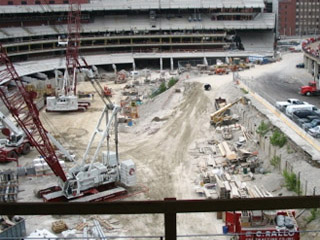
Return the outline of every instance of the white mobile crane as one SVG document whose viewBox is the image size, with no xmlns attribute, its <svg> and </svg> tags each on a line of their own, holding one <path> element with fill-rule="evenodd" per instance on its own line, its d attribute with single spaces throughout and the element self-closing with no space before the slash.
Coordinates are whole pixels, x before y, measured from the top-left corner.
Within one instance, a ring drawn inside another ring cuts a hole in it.
<svg viewBox="0 0 320 240">
<path fill-rule="evenodd" d="M 0 128 L 2 132 L 7 138 L 4 142 L 2 146 L 0 144 L 0 162 L 16 161 L 21 154 L 24 155 L 28 154 L 30 151 L 32 146 L 30 142 L 23 131 L 22 131 L 20 127 L 16 126 L 10 119 L 1 112 L 0 113 L 0 124 L 1 122 Z M 74 161 L 74 156 L 67 150 L 49 133 L 46 133 L 48 137 L 53 144 L 60 152 L 63 156 L 63 158 L 69 161 Z"/>
<path fill-rule="evenodd" d="M 125 193 L 126 189 L 122 187 L 113 187 L 119 182 L 126 186 L 134 186 L 136 182 L 136 175 L 135 166 L 132 160 L 123 161 L 119 165 L 117 150 L 117 114 L 121 108 L 114 106 L 109 99 L 99 120 L 96 129 L 91 138 L 81 163 L 72 168 L 66 175 L 61 166 L 50 141 L 46 130 L 41 123 L 38 110 L 33 102 L 33 94 L 26 91 L 22 81 L 8 57 L 2 45 L 0 43 L 0 97 L 3 102 L 22 130 L 28 139 L 31 145 L 35 147 L 47 163 L 55 175 L 59 177 L 58 186 L 54 186 L 43 190 L 39 192 L 45 201 L 98 201 L 107 199 L 116 195 Z M 113 122 L 115 126 L 115 131 L 116 153 L 107 152 L 103 154 L 103 164 L 96 161 L 103 142 L 108 136 Z M 93 142 L 97 134 L 101 134 L 101 139 L 89 164 L 85 163 Z M 107 117 L 107 124 L 103 130 L 101 125 L 103 119 L 112 108 L 112 114 L 110 118 Z M 13 90 L 9 87 L 11 82 L 15 87 Z"/>
<path fill-rule="evenodd" d="M 29 153 L 31 148 L 31 145 L 29 141 L 26 137 L 23 131 L 19 128 L 7 117 L 1 112 L 0 113 L 0 121 L 2 124 L 1 130 L 2 132 L 7 138 L 2 146 L 0 146 L 0 162 L 18 161 L 17 160 L 19 155 L 23 154 L 24 155 Z"/>
</svg>

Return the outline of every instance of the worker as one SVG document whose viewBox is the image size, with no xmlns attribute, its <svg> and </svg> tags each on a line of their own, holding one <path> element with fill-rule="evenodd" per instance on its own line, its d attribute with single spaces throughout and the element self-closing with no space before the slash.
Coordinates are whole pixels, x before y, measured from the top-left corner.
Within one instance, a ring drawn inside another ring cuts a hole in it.
<svg viewBox="0 0 320 240">
<path fill-rule="evenodd" d="M 205 90 L 207 91 L 211 90 L 211 85 L 209 84 L 205 84 L 204 87 Z"/>
</svg>

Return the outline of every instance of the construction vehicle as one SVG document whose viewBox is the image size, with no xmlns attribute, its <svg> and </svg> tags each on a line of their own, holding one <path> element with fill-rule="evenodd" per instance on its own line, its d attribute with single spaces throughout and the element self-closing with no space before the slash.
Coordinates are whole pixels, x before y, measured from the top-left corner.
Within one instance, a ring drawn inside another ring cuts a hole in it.
<svg viewBox="0 0 320 240">
<path fill-rule="evenodd" d="M 0 111 L 0 122 L 2 122 L 2 125 L 0 125 L 1 132 L 8 138 L 4 142 L 2 147 L 0 144 L 0 162 L 17 161 L 19 156 L 28 154 L 30 151 L 32 146 L 30 142 L 20 127 L 18 127 L 7 117 Z M 64 159 L 70 161 L 74 161 L 74 156 L 59 143 L 51 134 L 47 132 L 48 137 L 53 144 L 57 149 L 60 156 Z"/>
<path fill-rule="evenodd" d="M 241 104 L 246 104 L 246 100 L 243 96 L 235 101 L 224 106 L 218 109 L 217 111 L 210 115 L 210 124 L 215 126 L 229 124 L 232 122 L 237 120 L 235 116 L 231 116 L 229 112 L 229 114 L 226 114 L 227 112 L 231 107 L 239 102 L 243 103 Z"/>
<path fill-rule="evenodd" d="M 291 210 L 283 211 L 260 211 L 248 211 L 226 212 L 226 226 L 224 226 L 224 232 L 234 233 L 238 235 L 236 239 L 243 240 L 299 240 L 300 238 L 299 228 L 296 221 L 295 216 L 295 211 Z"/>
<path fill-rule="evenodd" d="M 310 96 L 316 96 L 320 95 L 320 89 L 317 89 L 317 85 L 315 81 L 310 81 L 307 86 L 301 86 L 300 89 L 300 93 L 301 95 Z"/>
<path fill-rule="evenodd" d="M 218 97 L 220 98 L 216 98 L 215 101 L 215 106 L 216 110 L 220 110 L 219 109 L 226 106 L 227 104 L 227 102 L 225 98 L 224 98 Z"/>
<path fill-rule="evenodd" d="M 2 122 L 2 125 L 1 130 L 3 135 L 7 136 L 7 138 L 4 143 L 3 146 L 0 146 L 0 162 L 4 162 L 17 161 L 19 155 L 25 155 L 29 153 L 31 149 L 31 145 L 30 141 L 26 138 L 24 133 L 20 128 L 16 127 L 14 123 L 7 117 L 1 112 L 0 113 L 0 122 Z"/>
<path fill-rule="evenodd" d="M 84 155 L 80 164 L 75 166 L 66 174 L 61 166 L 45 129 L 40 120 L 39 113 L 33 101 L 35 95 L 26 91 L 25 87 L 21 79 L 7 55 L 4 49 L 0 43 L 0 98 L 20 127 L 28 139 L 31 145 L 35 147 L 54 173 L 59 179 L 57 186 L 53 186 L 49 188 L 39 191 L 39 195 L 46 201 L 101 201 L 117 195 L 126 193 L 126 189 L 122 187 L 114 187 L 119 182 L 126 186 L 134 186 L 136 182 L 136 173 L 134 163 L 130 160 L 122 161 L 120 165 L 118 159 L 117 115 L 121 108 L 112 104 L 108 97 L 109 104 L 105 103 L 105 107 L 99 120 L 96 128 L 90 140 Z M 114 153 L 107 151 L 103 153 L 103 163 L 97 162 L 96 161 L 102 145 L 105 139 L 109 140 L 109 133 L 113 122 L 114 125 L 116 152 Z M 101 138 L 89 164 L 86 163 L 88 155 L 97 134 L 101 134 Z M 102 124 L 105 115 L 107 122 L 104 130 Z M 112 110 L 112 116 L 108 117 L 108 110 Z"/>
<path fill-rule="evenodd" d="M 224 67 L 217 67 L 216 69 L 215 67 L 214 73 L 218 75 L 229 74 L 229 69 Z"/>
<path fill-rule="evenodd" d="M 76 93 L 78 69 L 80 66 L 79 59 L 79 55 L 78 48 L 80 44 L 80 4 L 78 0 L 69 0 L 68 25 L 68 35 L 66 43 L 66 67 L 63 78 L 60 78 L 60 83 L 56 84 L 60 87 L 56 87 L 56 92 L 55 96 L 51 96 L 46 98 L 47 106 L 46 111 L 51 112 L 65 112 L 80 111 L 84 111 L 90 106 L 90 102 L 79 102 L 78 97 Z"/>
<path fill-rule="evenodd" d="M 113 89 L 109 88 L 106 84 L 103 89 L 103 95 L 108 97 L 112 97 L 112 90 Z"/>
</svg>

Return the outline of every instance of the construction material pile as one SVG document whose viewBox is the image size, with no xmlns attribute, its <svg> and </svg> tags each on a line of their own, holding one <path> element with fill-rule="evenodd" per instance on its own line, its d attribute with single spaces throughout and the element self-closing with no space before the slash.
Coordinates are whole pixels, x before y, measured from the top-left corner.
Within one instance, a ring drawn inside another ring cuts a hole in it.
<svg viewBox="0 0 320 240">
<path fill-rule="evenodd" d="M 16 173 L 10 170 L 7 171 L 1 172 L 0 173 L 0 202 L 15 202 L 17 201 L 18 187 L 19 189 L 18 180 Z"/>
</svg>

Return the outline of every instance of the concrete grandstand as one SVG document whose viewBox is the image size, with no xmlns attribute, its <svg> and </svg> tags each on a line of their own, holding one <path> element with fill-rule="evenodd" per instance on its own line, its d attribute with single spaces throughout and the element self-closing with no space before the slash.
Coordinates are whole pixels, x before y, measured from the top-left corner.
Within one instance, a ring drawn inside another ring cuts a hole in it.
<svg viewBox="0 0 320 240">
<path fill-rule="evenodd" d="M 89 2 L 81 4 L 81 27 L 80 50 L 82 55 L 130 54 L 130 62 L 140 59 L 158 58 L 161 62 L 164 59 L 171 59 L 171 68 L 175 67 L 174 58 L 195 58 L 199 59 L 225 57 L 245 57 L 253 55 L 273 56 L 275 19 L 275 13 L 265 13 L 265 5 L 263 0 L 244 0 L 229 1 L 225 0 L 213 1 L 206 0 L 194 1 L 190 0 L 174 1 L 165 0 L 155 1 L 149 0 L 145 1 L 137 0 L 130 1 L 120 0 L 115 2 L 110 1 L 93 0 Z M 5 5 L 6 1 L 0 1 L 1 6 L 0 13 L 0 41 L 13 61 L 31 60 L 44 57 L 52 58 L 62 55 L 66 48 L 57 43 L 67 35 L 68 0 L 63 4 L 56 4 L 54 0 L 49 4 L 28 0 L 11 2 L 11 5 Z M 92 62 L 92 64 L 111 64 L 109 61 Z"/>
</svg>

